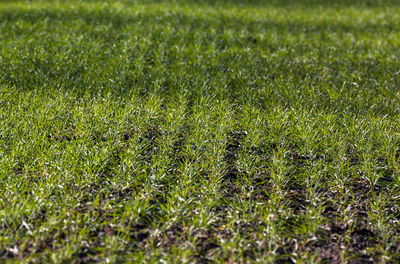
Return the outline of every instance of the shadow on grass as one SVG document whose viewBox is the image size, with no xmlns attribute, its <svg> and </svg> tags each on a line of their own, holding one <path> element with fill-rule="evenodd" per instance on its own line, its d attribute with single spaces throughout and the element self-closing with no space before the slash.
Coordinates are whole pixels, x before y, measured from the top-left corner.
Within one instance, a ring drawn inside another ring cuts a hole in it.
<svg viewBox="0 0 400 264">
<path fill-rule="evenodd" d="M 170 10 L 174 13 L 170 14 L 168 8 L 164 12 L 156 11 L 149 11 L 140 12 L 136 14 L 113 12 L 111 8 L 102 7 L 97 10 L 89 10 L 78 4 L 72 9 L 35 9 L 27 10 L 21 9 L 7 8 L 0 12 L 0 22 L 6 22 L 13 23 L 17 21 L 25 21 L 33 24 L 42 23 L 43 21 L 68 22 L 75 20 L 79 20 L 87 24 L 88 26 L 111 25 L 113 30 L 116 30 L 130 25 L 134 25 L 139 22 L 146 22 L 152 24 L 173 21 L 179 26 L 183 26 L 188 25 L 196 27 L 208 26 L 214 22 L 213 26 L 218 25 L 226 27 L 232 26 L 241 29 L 244 27 L 250 28 L 258 26 L 260 28 L 274 28 L 284 32 L 296 33 L 304 31 L 307 32 L 322 32 L 327 31 L 340 32 L 344 31 L 365 33 L 378 32 L 397 29 L 398 27 L 389 23 L 361 23 L 357 22 L 352 24 L 336 21 L 332 18 L 327 18 L 328 22 L 315 21 L 309 22 L 294 21 L 290 19 L 284 22 L 271 19 L 255 19 L 250 16 L 246 19 L 221 14 L 220 16 L 214 15 L 206 19 L 197 17 L 190 16 L 181 12 L 174 12 L 173 8 Z M 298 0 L 242 0 L 174 0 L 170 1 L 160 0 L 120 0 L 128 7 L 132 8 L 135 4 L 171 4 L 172 7 L 177 4 L 195 6 L 220 6 L 218 5 L 249 7 L 255 6 L 264 7 L 278 7 L 286 9 L 290 11 L 297 8 L 306 7 L 311 9 L 316 8 L 322 8 L 339 7 L 343 8 L 355 6 L 369 8 L 396 6 L 400 6 L 400 1 L 394 0 Z M 14 2 L 9 0 L 0 0 L 0 2 Z M 88 0 L 91 2 L 97 3 L 99 0 Z M 109 2 L 118 1 L 113 0 Z"/>
<path fill-rule="evenodd" d="M 162 0 L 138 0 L 122 0 L 122 2 L 126 4 L 143 3 L 157 4 L 158 3 L 173 3 L 184 4 L 199 5 L 216 6 L 220 5 L 225 6 L 243 6 L 251 7 L 249 6 L 262 7 L 281 7 L 286 8 L 301 7 L 305 8 L 328 7 L 367 7 L 371 8 L 387 6 L 399 6 L 400 2 L 396 0 L 351 0 L 353 1 L 345 0 L 174 0 L 170 1 Z M 92 2 L 97 2 L 97 0 L 92 0 Z"/>
</svg>

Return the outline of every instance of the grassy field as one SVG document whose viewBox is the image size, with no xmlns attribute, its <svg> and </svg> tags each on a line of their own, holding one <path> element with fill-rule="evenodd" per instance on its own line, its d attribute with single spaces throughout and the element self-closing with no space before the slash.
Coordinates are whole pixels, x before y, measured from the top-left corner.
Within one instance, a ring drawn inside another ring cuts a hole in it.
<svg viewBox="0 0 400 264">
<path fill-rule="evenodd" d="M 344 0 L 198 1 L 192 0 L 24 1 L 0 0 L 0 263 L 86 263 L 90 262 L 227 263 L 399 263 L 400 255 L 400 2 L 396 0 Z"/>
</svg>

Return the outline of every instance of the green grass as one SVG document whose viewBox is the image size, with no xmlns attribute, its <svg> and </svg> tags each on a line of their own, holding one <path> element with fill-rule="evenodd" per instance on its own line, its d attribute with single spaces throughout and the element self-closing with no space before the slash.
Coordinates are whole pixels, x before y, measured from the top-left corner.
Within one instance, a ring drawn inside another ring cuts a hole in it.
<svg viewBox="0 0 400 264">
<path fill-rule="evenodd" d="M 337 263 L 400 262 L 400 257 L 400 2 L 387 0 L 353 0 L 189 1 L 126 0 L 90 1 L 2 1 L 0 5 L 0 262 L 11 263 L 155 262 L 280 263 Z"/>
</svg>

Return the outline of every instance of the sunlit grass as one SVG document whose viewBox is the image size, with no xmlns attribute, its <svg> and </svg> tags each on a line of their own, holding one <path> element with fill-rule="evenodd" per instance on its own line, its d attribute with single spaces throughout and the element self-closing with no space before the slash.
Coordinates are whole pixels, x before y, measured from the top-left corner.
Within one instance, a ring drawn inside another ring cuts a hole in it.
<svg viewBox="0 0 400 264">
<path fill-rule="evenodd" d="M 398 262 L 400 247 L 399 223 L 400 209 L 399 58 L 400 5 L 395 1 L 318 1 L 52 1 L 0 1 L 0 260 L 6 262 L 122 262 L 279 262 Z"/>
</svg>

